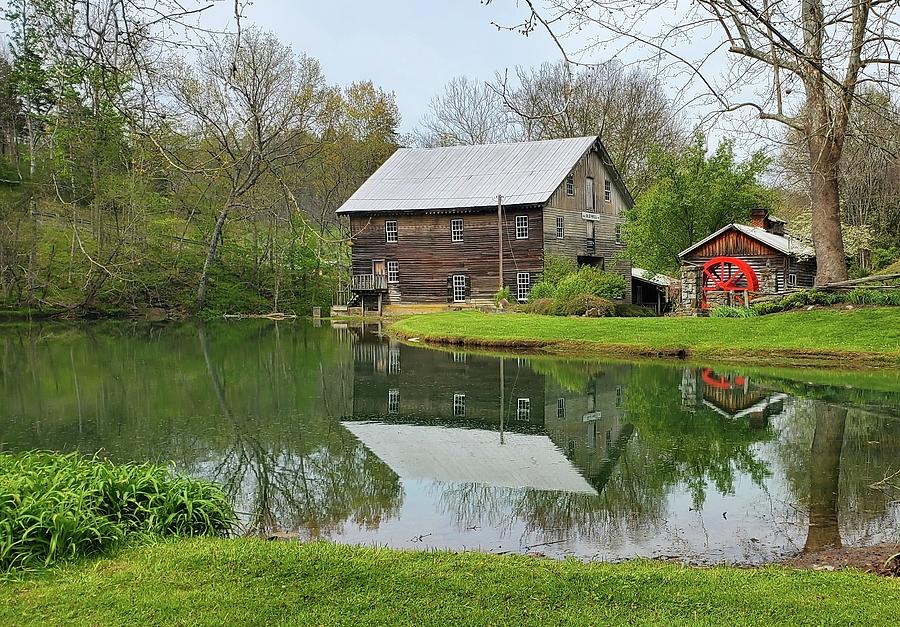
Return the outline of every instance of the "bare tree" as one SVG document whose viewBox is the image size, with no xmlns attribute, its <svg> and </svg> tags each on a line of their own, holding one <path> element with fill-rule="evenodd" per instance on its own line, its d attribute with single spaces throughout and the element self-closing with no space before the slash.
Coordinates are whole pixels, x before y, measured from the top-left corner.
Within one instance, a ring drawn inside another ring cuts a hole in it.
<svg viewBox="0 0 900 627">
<path fill-rule="evenodd" d="M 445 146 L 496 143 L 510 140 L 515 135 L 510 114 L 497 94 L 488 84 L 463 76 L 459 76 L 452 79 L 446 84 L 442 93 L 434 97 L 430 103 L 428 112 L 420 122 L 420 128 L 416 134 L 417 141 L 424 146 Z"/>
<path fill-rule="evenodd" d="M 641 194 L 650 181 L 647 170 L 649 153 L 655 148 L 671 151 L 688 144 L 688 135 L 659 82 L 648 73 L 635 68 L 629 69 L 614 61 L 572 70 L 561 62 L 544 64 L 530 70 L 516 69 L 518 86 L 510 89 L 505 77 L 499 76 L 497 90 L 514 115 L 526 138 L 532 140 L 593 135 L 601 136 L 617 167 L 634 195 Z"/>
<path fill-rule="evenodd" d="M 283 168 L 300 165 L 317 153 L 320 141 L 315 131 L 326 108 L 327 90 L 317 62 L 304 56 L 297 58 L 289 47 L 279 42 L 270 34 L 248 29 L 243 35 L 239 47 L 233 37 L 213 39 L 195 67 L 182 62 L 174 62 L 168 82 L 172 116 L 192 135 L 197 161 L 189 167 L 221 179 L 226 189 L 225 198 L 208 241 L 207 253 L 198 284 L 196 306 L 200 310 L 204 305 L 210 271 L 223 235 L 223 228 L 232 210 L 243 205 L 246 197 L 265 176 L 277 176 Z"/>
<path fill-rule="evenodd" d="M 761 120 L 778 122 L 798 131 L 807 146 L 812 207 L 812 235 L 818 259 L 817 283 L 823 284 L 847 278 L 847 267 L 840 227 L 839 174 L 851 111 L 857 106 L 857 88 L 864 83 L 889 91 L 900 84 L 900 4 L 894 0 L 802 0 L 798 2 L 774 2 L 770 0 L 701 0 L 688 6 L 673 0 L 546 0 L 540 7 L 535 0 L 524 0 L 529 12 L 523 24 L 510 27 L 527 33 L 542 27 L 555 40 L 568 61 L 565 36 L 573 30 L 590 37 L 589 48 L 618 48 L 618 53 L 634 56 L 636 48 L 654 64 L 688 70 L 690 83 L 712 99 L 720 113 L 749 109 Z M 732 61 L 723 73 L 711 68 L 723 49 Z M 655 31 L 647 32 L 650 24 L 660 25 Z"/>
</svg>

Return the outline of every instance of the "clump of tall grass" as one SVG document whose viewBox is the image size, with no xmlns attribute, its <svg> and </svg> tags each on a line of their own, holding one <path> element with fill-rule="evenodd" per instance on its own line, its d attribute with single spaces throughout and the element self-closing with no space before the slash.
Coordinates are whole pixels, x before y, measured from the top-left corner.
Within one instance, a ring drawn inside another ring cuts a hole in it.
<svg viewBox="0 0 900 627">
<path fill-rule="evenodd" d="M 44 567 L 55 562 L 101 552 L 127 540 L 172 536 L 224 535 L 235 521 L 234 511 L 224 493 L 214 484 L 174 475 L 169 467 L 152 464 L 115 464 L 97 457 L 43 452 L 28 452 L 17 454 L 0 454 L 0 571 Z"/>
</svg>

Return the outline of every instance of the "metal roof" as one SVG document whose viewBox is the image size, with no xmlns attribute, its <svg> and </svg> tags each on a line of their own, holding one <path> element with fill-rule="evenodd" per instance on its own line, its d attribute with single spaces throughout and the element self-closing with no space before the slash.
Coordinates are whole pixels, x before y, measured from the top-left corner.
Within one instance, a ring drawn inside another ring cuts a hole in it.
<svg viewBox="0 0 900 627">
<path fill-rule="evenodd" d="M 408 479 L 423 479 L 455 483 L 476 483 L 501 487 L 523 488 L 597 494 L 596 490 L 589 484 L 562 452 L 547 436 L 507 433 L 478 429 L 457 429 L 444 427 L 366 422 L 341 422 L 345 427 L 400 477 Z"/>
<path fill-rule="evenodd" d="M 342 214 L 364 212 L 491 207 L 497 205 L 497 196 L 501 194 L 505 205 L 539 204 L 546 202 L 582 156 L 596 144 L 609 162 L 608 155 L 596 135 L 578 138 L 525 142 L 415 149 L 403 148 L 397 150 L 337 211 Z M 631 197 L 614 168 L 610 174 L 627 199 Z"/>
<path fill-rule="evenodd" d="M 799 258 L 811 258 L 815 257 L 814 249 L 796 238 L 774 234 L 760 228 L 736 223 L 727 225 L 714 233 L 679 253 L 679 257 L 682 257 L 730 229 L 735 229 L 782 253 Z"/>
<path fill-rule="evenodd" d="M 631 273 L 633 278 L 640 280 L 662 287 L 667 287 L 673 282 L 677 280 L 672 277 L 661 274 L 656 274 L 644 269 L 636 267 L 632 267 Z"/>
</svg>

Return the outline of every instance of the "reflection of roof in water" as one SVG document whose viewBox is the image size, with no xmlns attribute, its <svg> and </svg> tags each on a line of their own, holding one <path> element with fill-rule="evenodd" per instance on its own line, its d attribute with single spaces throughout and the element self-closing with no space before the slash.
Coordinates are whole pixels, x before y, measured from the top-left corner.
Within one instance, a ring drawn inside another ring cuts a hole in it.
<svg viewBox="0 0 900 627">
<path fill-rule="evenodd" d="M 547 436 L 506 433 L 502 445 L 499 432 L 477 429 L 455 429 L 443 427 L 357 422 L 342 422 L 361 442 L 402 478 L 435 480 L 445 482 L 478 483 L 502 487 L 524 487 L 536 489 L 597 494 L 562 452 Z"/>
<path fill-rule="evenodd" d="M 748 415 L 764 411 L 788 398 L 787 394 L 777 393 L 763 398 L 751 406 L 734 413 L 729 413 L 708 400 L 703 400 L 704 404 L 724 416 L 731 418 L 741 418 Z"/>
</svg>

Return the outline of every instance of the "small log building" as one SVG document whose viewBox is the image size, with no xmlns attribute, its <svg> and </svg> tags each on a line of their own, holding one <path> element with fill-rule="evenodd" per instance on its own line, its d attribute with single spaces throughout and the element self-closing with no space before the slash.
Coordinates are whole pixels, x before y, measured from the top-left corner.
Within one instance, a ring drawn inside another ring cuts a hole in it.
<svg viewBox="0 0 900 627">
<path fill-rule="evenodd" d="M 556 255 L 623 274 L 630 286 L 631 265 L 617 256 L 624 248 L 621 232 L 624 213 L 634 202 L 598 136 L 571 139 L 419 149 L 399 149 L 342 205 L 337 214 L 349 217 L 352 249 L 351 305 L 371 310 L 406 304 L 465 307 L 491 304 L 502 283 L 517 301 L 527 300 L 531 287 L 540 280 L 547 255 Z M 630 302 L 630 287 L 624 300 Z"/>
<path fill-rule="evenodd" d="M 708 309 L 720 305 L 747 304 L 754 296 L 781 294 L 799 288 L 811 288 L 814 284 L 816 269 L 815 253 L 811 247 L 785 233 L 783 220 L 771 216 L 766 209 L 754 209 L 751 216 L 751 225 L 730 224 L 681 252 L 681 308 L 688 310 Z"/>
</svg>

